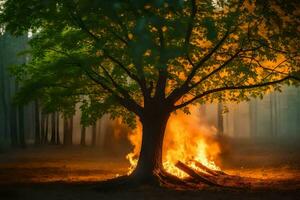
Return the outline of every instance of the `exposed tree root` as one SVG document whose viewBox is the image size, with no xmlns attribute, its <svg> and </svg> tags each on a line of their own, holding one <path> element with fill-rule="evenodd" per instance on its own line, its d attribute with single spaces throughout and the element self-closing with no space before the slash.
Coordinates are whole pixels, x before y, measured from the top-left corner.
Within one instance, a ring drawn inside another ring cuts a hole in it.
<svg viewBox="0 0 300 200">
<path fill-rule="evenodd" d="M 217 184 L 212 185 L 202 181 L 198 179 L 192 178 L 181 179 L 168 173 L 164 171 L 160 171 L 155 173 L 151 179 L 144 180 L 139 177 L 132 175 L 127 176 L 127 175 L 108 180 L 101 182 L 97 185 L 97 190 L 104 191 L 111 191 L 120 190 L 135 189 L 143 187 L 154 187 L 158 188 L 163 187 L 178 190 L 188 190 L 192 189 L 193 190 L 201 189 L 208 186 L 211 187 L 224 187 Z M 224 188 L 228 188 L 226 185 Z"/>
<path fill-rule="evenodd" d="M 204 188 L 205 187 L 212 187 L 232 189 L 241 189 L 246 188 L 249 186 L 246 181 L 242 178 L 237 176 L 233 176 L 225 174 L 218 174 L 218 176 L 206 174 L 201 172 L 196 171 L 192 169 L 180 162 L 182 164 L 176 166 L 190 175 L 190 178 L 181 179 L 175 176 L 170 174 L 164 170 L 158 170 L 154 172 L 151 176 L 143 177 L 138 176 L 134 174 L 128 175 L 123 176 L 108 180 L 99 183 L 96 190 L 107 191 L 111 190 L 113 191 L 121 189 L 134 189 L 147 186 L 154 187 L 163 187 L 180 190 L 184 190 L 191 189 L 195 190 Z"/>
</svg>

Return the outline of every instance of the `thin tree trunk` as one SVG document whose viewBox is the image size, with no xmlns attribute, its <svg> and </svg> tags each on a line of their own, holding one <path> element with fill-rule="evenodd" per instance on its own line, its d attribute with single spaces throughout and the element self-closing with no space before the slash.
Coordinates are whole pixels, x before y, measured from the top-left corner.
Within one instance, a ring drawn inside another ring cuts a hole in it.
<svg viewBox="0 0 300 200">
<path fill-rule="evenodd" d="M 83 146 L 86 146 L 86 129 L 83 125 L 81 128 L 81 140 L 80 144 Z"/>
<path fill-rule="evenodd" d="M 64 145 L 68 145 L 66 146 L 72 145 L 72 140 L 73 140 L 72 136 L 73 132 L 73 117 L 72 117 L 69 119 L 64 118 Z"/>
<path fill-rule="evenodd" d="M 218 103 L 218 106 L 217 119 L 218 135 L 221 136 L 223 136 L 224 132 L 223 113 L 223 105 L 222 103 Z"/>
<path fill-rule="evenodd" d="M 250 136 L 254 138 L 257 137 L 257 104 L 256 99 L 252 99 L 249 103 L 249 109 L 250 117 L 249 115 L 250 123 Z"/>
<path fill-rule="evenodd" d="M 13 147 L 17 147 L 19 142 L 18 141 L 18 134 L 17 113 L 17 109 L 15 105 L 11 102 L 10 103 L 10 118 L 9 122 L 10 124 L 10 128 L 11 146 Z M 13 95 L 16 90 L 16 88 L 15 81 L 10 81 L 10 83 L 9 98 L 12 98 Z"/>
<path fill-rule="evenodd" d="M 40 113 L 38 100 L 36 100 L 34 101 L 35 115 L 35 144 L 38 145 L 41 143 L 40 122 L 41 124 L 40 119 Z"/>
<path fill-rule="evenodd" d="M 92 127 L 92 141 L 91 145 L 94 146 L 96 146 L 96 142 L 97 132 L 97 121 Z"/>
<path fill-rule="evenodd" d="M 44 144 L 48 144 L 48 140 L 49 126 L 49 116 L 50 115 L 46 114 L 45 119 L 45 131 Z"/>
<path fill-rule="evenodd" d="M 44 144 L 45 140 L 44 142 L 45 136 L 45 124 L 46 116 L 43 112 L 42 110 L 41 119 L 41 144 Z"/>
<path fill-rule="evenodd" d="M 56 144 L 60 145 L 58 144 L 62 143 L 60 141 L 60 133 L 59 135 L 60 131 L 59 133 L 60 128 L 59 117 L 59 112 L 57 112 L 56 115 Z"/>
<path fill-rule="evenodd" d="M 18 122 L 19 126 L 18 125 L 19 129 L 19 133 L 20 145 L 23 149 L 24 148 L 26 147 L 25 135 L 24 124 L 24 108 L 21 104 L 18 108 L 18 118 L 19 124 Z"/>
<path fill-rule="evenodd" d="M 70 124 L 69 133 L 69 142 L 71 146 L 73 143 L 73 115 L 70 119 L 70 123 L 69 126 Z"/>
<path fill-rule="evenodd" d="M 64 130 L 64 134 L 63 141 L 64 145 L 67 145 L 67 138 L 69 137 L 67 137 L 69 125 L 68 126 L 68 121 L 66 117 L 65 116 L 63 120 Z"/>
<path fill-rule="evenodd" d="M 270 94 L 270 135 L 271 137 L 275 137 L 277 136 L 278 126 L 277 128 L 278 123 L 277 116 L 277 109 L 276 92 L 275 94 L 274 92 Z"/>
<path fill-rule="evenodd" d="M 3 129 L 4 133 L 4 137 L 7 138 L 8 132 L 8 122 L 9 124 L 8 117 L 8 106 L 6 96 L 6 90 L 4 66 L 2 62 L 0 64 L 0 91 L 1 105 L 3 113 L 3 118 L 4 116 L 3 122 L 4 126 Z"/>
<path fill-rule="evenodd" d="M 234 105 L 237 107 L 233 108 L 233 117 L 232 115 L 233 123 L 233 133 L 234 137 L 238 138 L 240 136 L 239 129 L 239 109 L 238 105 Z"/>
<path fill-rule="evenodd" d="M 56 143 L 56 124 L 55 113 L 52 113 L 51 116 L 51 142 L 49 143 L 54 144 Z"/>
<path fill-rule="evenodd" d="M 17 113 L 16 109 L 14 105 L 11 105 L 10 114 L 10 121 L 9 119 L 10 125 L 10 131 L 11 143 L 12 147 L 17 147 L 18 145 L 17 128 Z"/>
</svg>

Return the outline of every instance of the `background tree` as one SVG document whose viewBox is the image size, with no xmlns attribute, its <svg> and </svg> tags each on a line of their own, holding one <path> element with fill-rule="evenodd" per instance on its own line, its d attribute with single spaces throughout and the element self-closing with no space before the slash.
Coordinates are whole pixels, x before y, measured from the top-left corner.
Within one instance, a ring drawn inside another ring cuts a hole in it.
<svg viewBox="0 0 300 200">
<path fill-rule="evenodd" d="M 34 100 L 34 108 L 35 124 L 34 122 L 35 128 L 35 144 L 37 145 L 41 144 L 41 118 L 40 113 L 39 104 L 38 100 Z"/>
<path fill-rule="evenodd" d="M 97 134 L 97 121 L 96 123 L 92 125 L 92 135 L 91 144 L 92 146 L 96 146 L 96 142 L 97 136 L 96 138 Z"/>
<path fill-rule="evenodd" d="M 1 81 L 0 82 L 1 106 L 1 115 L 3 112 L 3 124 L 0 131 L 3 131 L 5 136 L 9 136 L 10 140 L 11 146 L 16 147 L 25 147 L 24 116 L 24 109 L 23 105 L 16 105 L 12 98 L 15 94 L 19 88 L 19 82 L 13 77 L 9 71 L 9 66 L 17 64 L 22 64 L 26 62 L 26 57 L 23 55 L 17 56 L 17 53 L 25 49 L 27 42 L 27 34 L 24 34 L 19 37 L 14 37 L 7 33 L 4 34 L 0 33 L 0 55 L 1 59 L 0 74 Z"/>
<path fill-rule="evenodd" d="M 60 116 L 59 112 L 56 112 L 56 143 L 57 145 L 61 144 L 60 139 Z"/>
<path fill-rule="evenodd" d="M 218 134 L 219 136 L 223 136 L 224 132 L 224 116 L 223 118 L 224 110 L 223 105 L 222 103 L 218 103 L 217 112 L 217 124 Z"/>
<path fill-rule="evenodd" d="M 64 122 L 64 135 L 63 144 L 68 146 L 73 144 L 73 116 L 72 116 L 68 118 L 65 115 Z"/>
<path fill-rule="evenodd" d="M 22 82 L 22 89 L 18 94 L 18 99 L 24 103 L 39 96 L 43 97 L 43 106 L 65 112 L 74 112 L 75 105 L 80 103 L 82 112 L 82 124 L 86 126 L 93 123 L 105 113 L 109 113 L 113 117 L 121 117 L 125 122 L 134 127 L 136 115 L 143 126 L 143 137 L 139 161 L 131 177 L 135 180 L 149 182 L 164 174 L 162 163 L 162 146 L 166 125 L 171 113 L 181 108 L 188 114 L 188 105 L 217 101 L 241 101 L 262 95 L 271 88 L 279 90 L 282 83 L 297 84 L 294 80 L 299 80 L 299 6 L 298 1 L 253 1 L 229 0 L 225 1 L 167 0 L 113 0 L 109 1 L 85 0 L 21 1 L 7 0 L 1 10 L 0 21 L 6 26 L 6 30 L 14 34 L 21 34 L 29 30 L 35 32 L 35 37 L 30 41 L 32 60 L 29 64 L 14 68 L 15 74 Z"/>
<path fill-rule="evenodd" d="M 82 126 L 81 127 L 81 132 L 80 143 L 82 146 L 86 146 L 86 127 Z"/>
</svg>

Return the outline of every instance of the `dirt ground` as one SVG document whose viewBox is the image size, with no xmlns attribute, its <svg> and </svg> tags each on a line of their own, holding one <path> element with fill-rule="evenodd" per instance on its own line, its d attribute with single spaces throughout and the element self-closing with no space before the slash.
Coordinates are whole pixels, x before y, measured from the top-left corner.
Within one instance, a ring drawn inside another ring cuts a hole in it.
<svg viewBox="0 0 300 200">
<path fill-rule="evenodd" d="M 99 181 L 115 177 L 126 173 L 129 166 L 125 158 L 117 155 L 106 155 L 97 148 L 85 148 L 77 147 L 67 148 L 59 146 L 37 147 L 30 147 L 24 150 L 20 149 L 16 150 L 8 150 L 0 152 L 0 199 L 7 200 L 61 200 L 120 199 L 126 200 L 141 199 L 180 199 L 184 200 L 195 199 L 207 199 L 211 200 L 218 199 L 300 199 L 300 154 L 298 140 L 291 143 L 264 142 L 260 143 L 248 141 L 232 141 L 226 145 L 230 146 L 224 153 L 220 162 L 222 169 L 229 174 L 242 176 L 250 180 L 248 186 L 241 189 L 232 189 L 207 187 L 197 191 L 193 190 L 183 191 L 174 190 L 163 188 L 141 187 L 124 190 L 120 188 L 110 191 L 100 191 L 98 185 Z"/>
</svg>

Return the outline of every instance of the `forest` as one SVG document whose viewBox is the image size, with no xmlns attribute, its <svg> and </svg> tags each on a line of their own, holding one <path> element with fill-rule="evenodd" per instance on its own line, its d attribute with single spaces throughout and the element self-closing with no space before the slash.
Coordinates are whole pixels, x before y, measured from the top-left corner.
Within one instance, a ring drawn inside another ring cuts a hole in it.
<svg viewBox="0 0 300 200">
<path fill-rule="evenodd" d="M 300 6 L 299 1 L 223 0 L 113 0 L 109 1 L 85 0 L 48 1 L 42 0 L 0 0 L 0 199 L 131 199 L 297 199 L 300 187 L 300 149 L 298 143 L 300 139 Z"/>
</svg>

